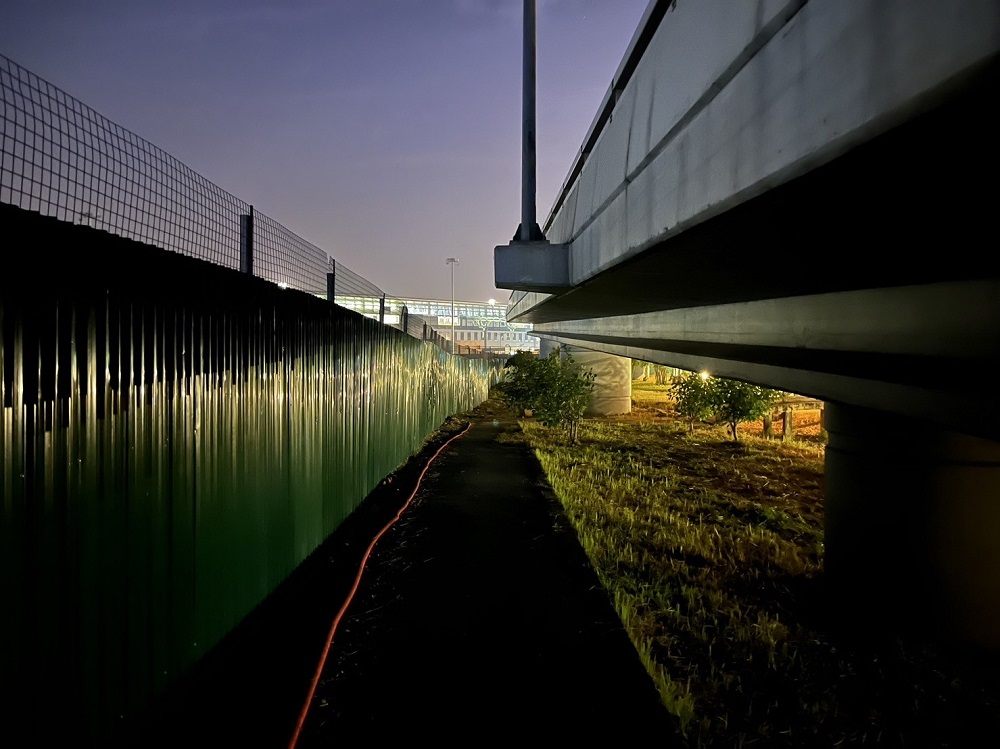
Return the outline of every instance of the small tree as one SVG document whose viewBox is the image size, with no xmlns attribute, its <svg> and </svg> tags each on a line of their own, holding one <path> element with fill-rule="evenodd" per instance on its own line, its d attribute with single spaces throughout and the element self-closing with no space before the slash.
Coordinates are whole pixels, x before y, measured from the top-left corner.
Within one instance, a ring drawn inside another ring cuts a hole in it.
<svg viewBox="0 0 1000 749">
<path fill-rule="evenodd" d="M 711 381 L 711 403 L 712 411 L 719 419 L 728 423 L 734 442 L 738 442 L 738 423 L 746 421 L 750 421 L 760 418 L 766 414 L 780 395 L 778 391 L 734 380 L 716 378 Z"/>
<path fill-rule="evenodd" d="M 559 426 L 567 428 L 571 443 L 577 443 L 579 421 L 589 402 L 596 375 L 585 369 L 569 355 L 561 359 L 558 352 L 554 352 L 546 358 L 538 360 L 538 372 L 534 380 L 538 388 L 538 396 L 534 402 L 535 414 L 543 424 L 550 427 Z"/>
<path fill-rule="evenodd" d="M 677 413 L 689 419 L 689 431 L 693 432 L 695 421 L 703 421 L 711 415 L 713 404 L 713 388 L 712 379 L 694 372 L 690 372 L 675 379 L 670 388 L 671 395 L 674 400 Z"/>
<path fill-rule="evenodd" d="M 496 388 L 507 403 L 518 411 L 522 411 L 533 408 L 538 394 L 539 388 L 537 383 L 539 359 L 529 352 L 519 351 L 507 360 L 503 377 Z"/>
<path fill-rule="evenodd" d="M 529 368 L 539 357 L 527 351 L 519 350 L 507 359 L 504 366 L 508 369 Z"/>
</svg>

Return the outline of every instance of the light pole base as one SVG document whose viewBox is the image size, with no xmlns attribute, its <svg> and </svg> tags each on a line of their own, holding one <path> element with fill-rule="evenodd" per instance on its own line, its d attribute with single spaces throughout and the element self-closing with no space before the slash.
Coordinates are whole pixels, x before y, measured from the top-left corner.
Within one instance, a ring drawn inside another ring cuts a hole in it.
<svg viewBox="0 0 1000 749">
<path fill-rule="evenodd" d="M 495 247 L 494 256 L 495 283 L 498 288 L 549 293 L 554 293 L 571 288 L 569 273 L 569 244 L 554 244 L 543 240 L 529 242 L 513 241 L 508 244 Z"/>
</svg>

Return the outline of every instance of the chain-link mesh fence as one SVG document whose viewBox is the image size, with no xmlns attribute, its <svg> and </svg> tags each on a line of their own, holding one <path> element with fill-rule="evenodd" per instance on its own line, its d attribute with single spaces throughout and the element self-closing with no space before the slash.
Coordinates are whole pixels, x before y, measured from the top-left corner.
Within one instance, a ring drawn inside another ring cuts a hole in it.
<svg viewBox="0 0 1000 749">
<path fill-rule="evenodd" d="M 252 215 L 252 273 L 284 286 L 319 295 L 327 295 L 327 273 L 335 269 L 327 253 L 218 186 L 160 148 L 123 127 L 1 54 L 0 59 L 0 201 L 76 224 L 81 224 L 238 270 L 248 231 L 245 217 Z M 383 296 L 379 288 L 337 261 L 335 271 L 338 294 Z"/>
</svg>

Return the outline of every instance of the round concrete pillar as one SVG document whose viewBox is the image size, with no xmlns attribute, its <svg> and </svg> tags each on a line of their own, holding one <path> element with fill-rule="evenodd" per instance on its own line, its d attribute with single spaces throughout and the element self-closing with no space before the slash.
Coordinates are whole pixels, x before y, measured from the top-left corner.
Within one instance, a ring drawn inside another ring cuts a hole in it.
<svg viewBox="0 0 1000 749">
<path fill-rule="evenodd" d="M 590 405 L 585 413 L 588 417 L 631 413 L 631 359 L 571 346 L 563 345 L 562 350 L 570 355 L 586 369 L 592 371 L 596 376 Z"/>
<path fill-rule="evenodd" d="M 546 358 L 554 351 L 558 351 L 560 347 L 559 343 L 550 339 L 540 338 L 540 343 L 539 356 L 542 358 Z"/>
<path fill-rule="evenodd" d="M 825 416 L 829 440 L 826 457 L 826 574 L 835 598 L 833 610 L 862 629 L 876 621 L 932 627 L 967 642 L 1000 651 L 1000 444 L 939 429 L 900 417 L 859 408 L 828 403 Z"/>
</svg>

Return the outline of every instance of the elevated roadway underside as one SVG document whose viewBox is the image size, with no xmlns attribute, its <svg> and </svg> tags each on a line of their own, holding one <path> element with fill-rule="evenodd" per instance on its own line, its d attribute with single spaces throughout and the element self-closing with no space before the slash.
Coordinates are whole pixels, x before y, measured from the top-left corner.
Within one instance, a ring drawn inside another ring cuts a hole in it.
<svg viewBox="0 0 1000 749">
<path fill-rule="evenodd" d="M 996 133 L 1000 128 L 992 103 L 1000 81 L 995 60 L 953 84 L 945 100 L 906 123 L 812 171 L 685 230 L 559 295 L 523 294 L 510 310 L 510 319 L 533 322 L 541 336 L 607 352 L 755 381 L 826 399 L 924 418 L 953 429 L 993 438 L 1000 437 L 1000 410 L 990 393 L 1000 362 L 1000 256 L 995 250 L 995 180 L 1000 162 Z"/>
</svg>

